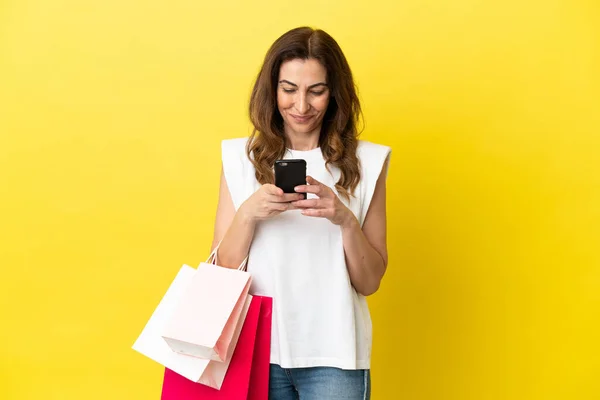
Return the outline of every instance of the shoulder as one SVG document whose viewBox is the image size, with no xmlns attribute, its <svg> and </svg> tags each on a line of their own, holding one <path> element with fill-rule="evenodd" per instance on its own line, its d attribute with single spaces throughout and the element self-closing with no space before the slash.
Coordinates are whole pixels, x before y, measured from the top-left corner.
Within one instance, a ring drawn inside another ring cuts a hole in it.
<svg viewBox="0 0 600 400">
<path fill-rule="evenodd" d="M 391 147 L 380 144 L 359 140 L 357 151 L 357 156 L 360 162 L 361 174 L 360 182 L 357 188 L 357 211 L 355 212 L 362 226 L 364 222 L 372 200 L 378 180 L 382 173 L 387 176 L 387 166 L 386 162 L 391 151 Z"/>
<path fill-rule="evenodd" d="M 222 160 L 224 164 L 241 164 L 245 166 L 250 163 L 247 153 L 246 149 L 249 138 L 241 138 L 229 139 L 223 140 L 221 144 L 222 156 Z"/>
<path fill-rule="evenodd" d="M 249 139 L 248 137 L 243 137 L 245 138 L 241 138 L 227 139 L 222 141 L 221 146 L 223 153 L 234 153 L 245 154 L 246 150 L 247 143 Z"/>
<path fill-rule="evenodd" d="M 363 168 L 368 167 L 366 164 L 375 162 L 376 163 L 382 162 L 386 160 L 390 153 L 392 149 L 388 146 L 374 143 L 362 140 L 359 140 L 357 151 L 357 155 L 363 164 Z"/>
<path fill-rule="evenodd" d="M 236 211 L 240 206 L 254 191 L 254 168 L 247 155 L 246 146 L 249 138 L 238 138 L 234 139 L 222 140 L 222 161 L 223 173 L 233 201 Z"/>
</svg>

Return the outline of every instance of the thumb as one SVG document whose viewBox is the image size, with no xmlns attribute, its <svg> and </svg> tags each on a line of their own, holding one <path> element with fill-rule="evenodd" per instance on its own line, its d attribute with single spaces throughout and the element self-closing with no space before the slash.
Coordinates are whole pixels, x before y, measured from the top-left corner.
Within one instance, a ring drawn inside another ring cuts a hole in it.
<svg viewBox="0 0 600 400">
<path fill-rule="evenodd" d="M 306 179 L 308 184 L 311 185 L 321 185 L 321 182 L 318 181 L 311 176 L 307 176 Z"/>
<path fill-rule="evenodd" d="M 282 189 L 274 185 L 270 184 L 266 184 L 265 187 L 265 191 L 269 194 L 278 196 L 282 196 L 284 194 Z"/>
</svg>

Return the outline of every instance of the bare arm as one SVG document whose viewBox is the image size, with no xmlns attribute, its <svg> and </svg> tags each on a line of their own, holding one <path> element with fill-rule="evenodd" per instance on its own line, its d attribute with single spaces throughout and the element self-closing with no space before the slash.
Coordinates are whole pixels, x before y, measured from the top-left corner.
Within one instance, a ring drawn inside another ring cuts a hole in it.
<svg viewBox="0 0 600 400">
<path fill-rule="evenodd" d="M 377 181 L 373 196 L 362 229 L 359 222 L 355 216 L 339 199 L 332 189 L 310 177 L 306 177 L 309 185 L 300 185 L 295 190 L 301 193 L 312 193 L 317 195 L 319 199 L 300 200 L 292 203 L 295 207 L 303 209 L 302 213 L 308 216 L 326 218 L 341 228 L 347 267 L 352 285 L 361 294 L 367 296 L 377 291 L 387 266 L 386 221 L 386 198 L 385 175 L 388 161 L 387 160 Z"/>
<path fill-rule="evenodd" d="M 375 293 L 378 289 L 387 267 L 388 257 L 386 239 L 387 235 L 386 212 L 386 194 L 385 165 L 378 179 L 370 205 L 361 231 L 359 222 L 351 212 L 346 223 L 341 225 L 343 241 L 347 266 L 352 284 L 359 293 L 366 296 Z"/>
<path fill-rule="evenodd" d="M 260 189 L 247 199 L 236 212 L 223 171 L 221 171 L 219 198 L 216 216 L 212 249 L 220 244 L 217 254 L 218 264 L 223 267 L 232 268 L 238 268 L 247 255 L 250 248 L 258 221 L 267 219 L 279 214 L 291 208 L 290 202 L 303 197 L 298 194 L 284 194 L 281 189 L 269 184 L 262 185 Z"/>
<path fill-rule="evenodd" d="M 255 223 L 241 213 L 236 213 L 229 189 L 227 185 L 223 171 L 221 171 L 219 198 L 215 222 L 212 249 L 221 243 L 217 255 L 219 265 L 228 268 L 238 268 L 247 255 L 254 235 Z"/>
</svg>

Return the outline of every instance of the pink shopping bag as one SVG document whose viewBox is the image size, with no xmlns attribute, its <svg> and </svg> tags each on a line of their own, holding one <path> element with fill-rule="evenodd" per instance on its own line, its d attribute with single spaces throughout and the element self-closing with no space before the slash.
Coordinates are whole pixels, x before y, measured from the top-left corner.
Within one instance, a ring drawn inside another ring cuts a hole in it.
<svg viewBox="0 0 600 400">
<path fill-rule="evenodd" d="M 270 351 L 272 306 L 272 298 L 255 296 L 253 298 L 228 370 L 220 390 L 219 390 L 191 381 L 166 368 L 164 376 L 161 400 L 209 400 L 213 399 L 230 400 L 268 400 Z"/>
<path fill-rule="evenodd" d="M 272 316 L 272 298 L 268 297 L 261 297 L 262 301 L 259 321 L 251 370 L 250 383 L 247 400 L 267 400 L 269 388 L 270 362 L 271 338 Z"/>
<path fill-rule="evenodd" d="M 167 322 L 171 317 L 174 311 L 196 272 L 194 268 L 184 265 L 179 272 L 133 346 L 135 350 L 192 381 L 202 383 L 218 389 L 221 386 L 232 357 L 224 362 L 197 358 L 173 352 L 161 335 Z M 230 349 L 235 348 L 251 303 L 252 296 L 248 295 L 244 304 L 230 344 Z"/>
<path fill-rule="evenodd" d="M 250 274 L 244 270 L 247 260 L 243 262 L 237 270 L 220 267 L 214 264 L 216 256 L 217 247 L 206 262 L 200 264 L 174 310 L 162 334 L 163 338 L 174 352 L 205 359 L 226 362 L 231 356 L 233 349 L 230 345 L 247 296 L 251 281 Z"/>
</svg>

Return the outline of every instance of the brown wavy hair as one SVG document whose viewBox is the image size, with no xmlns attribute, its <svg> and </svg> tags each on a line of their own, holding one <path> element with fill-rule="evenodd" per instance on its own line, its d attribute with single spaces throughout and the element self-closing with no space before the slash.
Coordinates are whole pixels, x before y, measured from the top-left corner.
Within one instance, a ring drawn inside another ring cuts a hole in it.
<svg viewBox="0 0 600 400">
<path fill-rule="evenodd" d="M 249 106 L 250 119 L 254 128 L 246 149 L 249 158 L 255 167 L 257 180 L 262 184 L 274 182 L 273 166 L 276 160 L 283 158 L 286 150 L 286 142 L 283 119 L 277 107 L 277 90 L 280 67 L 284 62 L 295 59 L 315 59 L 325 67 L 330 95 L 329 104 L 323 119 L 319 140 L 319 144 L 327 166 L 334 165 L 340 169 L 341 175 L 335 186 L 339 193 L 346 198 L 353 194 L 360 180 L 360 164 L 356 153 L 359 133 L 357 126 L 362 114 L 356 88 L 349 65 L 341 49 L 335 40 L 324 31 L 307 27 L 301 27 L 289 31 L 277 39 L 268 50 L 252 91 Z"/>
</svg>

